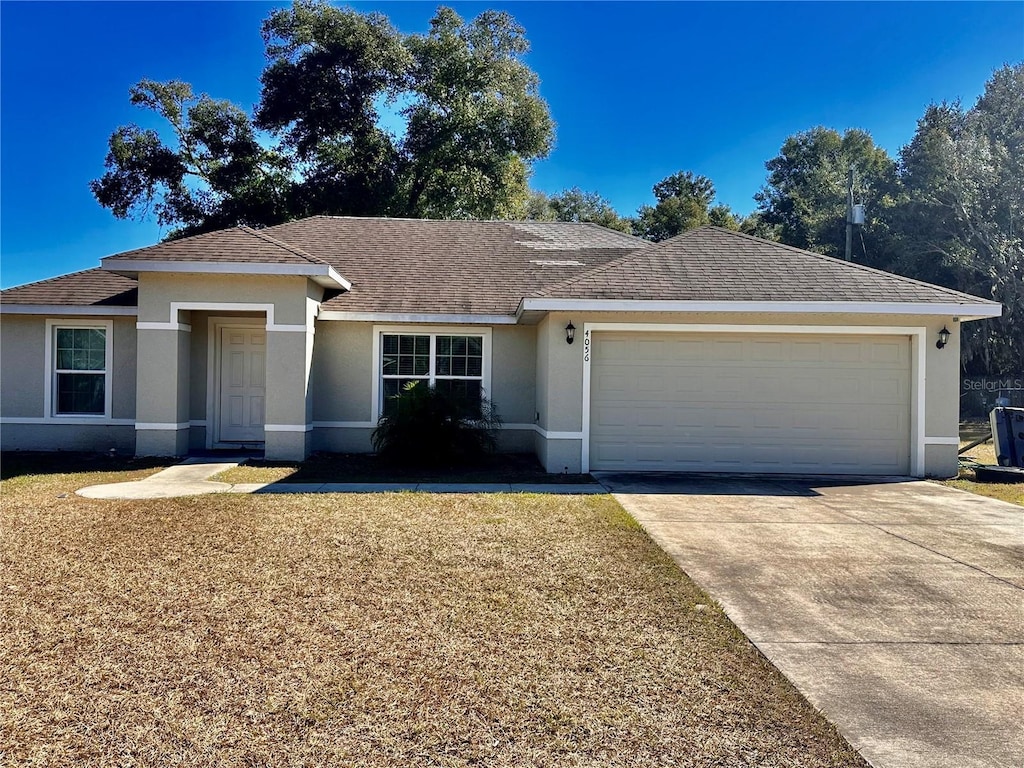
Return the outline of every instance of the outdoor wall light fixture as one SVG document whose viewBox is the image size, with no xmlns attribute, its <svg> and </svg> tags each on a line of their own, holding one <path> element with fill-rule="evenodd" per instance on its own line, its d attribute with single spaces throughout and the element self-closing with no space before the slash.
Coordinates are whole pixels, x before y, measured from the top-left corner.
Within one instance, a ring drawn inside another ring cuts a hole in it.
<svg viewBox="0 0 1024 768">
<path fill-rule="evenodd" d="M 944 348 L 948 342 L 950 335 L 950 331 L 944 326 L 938 333 L 939 339 L 936 343 L 936 347 L 940 349 Z"/>
<path fill-rule="evenodd" d="M 566 334 L 566 340 L 567 344 L 573 344 L 575 333 L 575 327 L 570 321 L 565 328 Z"/>
</svg>

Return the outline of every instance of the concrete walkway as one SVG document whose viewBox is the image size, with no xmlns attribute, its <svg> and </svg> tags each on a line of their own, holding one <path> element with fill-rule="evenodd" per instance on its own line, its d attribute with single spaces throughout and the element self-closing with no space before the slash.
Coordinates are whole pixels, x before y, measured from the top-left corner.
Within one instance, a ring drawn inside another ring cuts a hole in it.
<svg viewBox="0 0 1024 768">
<path fill-rule="evenodd" d="M 281 482 L 233 484 L 211 481 L 207 479 L 219 473 L 238 466 L 247 457 L 220 457 L 216 460 L 204 457 L 188 458 L 143 480 L 86 487 L 77 491 L 80 496 L 96 499 L 144 499 L 169 498 L 214 493 L 294 494 L 299 493 L 371 493 L 407 491 L 437 493 L 534 493 L 557 494 L 598 494 L 607 492 L 604 487 L 596 483 L 580 484 L 510 483 L 296 483 Z"/>
<path fill-rule="evenodd" d="M 673 478 L 599 474 L 617 498 L 675 561 L 722 605 L 731 619 L 876 768 L 1022 768 L 1024 755 L 1024 508 L 925 482 L 840 479 Z"/>
</svg>

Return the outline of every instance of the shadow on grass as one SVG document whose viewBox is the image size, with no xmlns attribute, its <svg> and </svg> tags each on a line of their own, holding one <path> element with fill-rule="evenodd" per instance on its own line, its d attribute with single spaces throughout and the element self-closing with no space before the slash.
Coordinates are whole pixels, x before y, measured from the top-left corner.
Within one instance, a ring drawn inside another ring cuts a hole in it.
<svg viewBox="0 0 1024 768">
<path fill-rule="evenodd" d="M 135 458 L 130 456 L 110 455 L 106 453 L 84 452 L 63 452 L 8 451 L 0 453 L 0 481 L 28 475 L 40 475 L 128 471 L 164 467 L 174 461 L 166 458 L 150 457 Z"/>
<path fill-rule="evenodd" d="M 536 484 L 581 484 L 595 482 L 589 474 L 548 474 L 532 454 L 496 454 L 485 457 L 473 465 L 423 468 L 395 466 L 372 454 L 348 454 L 316 453 L 303 463 L 269 461 L 256 459 L 245 462 L 248 467 L 288 468 L 294 470 L 290 475 L 277 482 L 296 483 L 527 483 Z"/>
</svg>

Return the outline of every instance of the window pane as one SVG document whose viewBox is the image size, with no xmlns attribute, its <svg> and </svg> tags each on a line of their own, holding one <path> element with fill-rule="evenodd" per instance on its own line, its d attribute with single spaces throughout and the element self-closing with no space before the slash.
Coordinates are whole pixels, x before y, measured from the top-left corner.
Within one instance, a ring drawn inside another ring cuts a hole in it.
<svg viewBox="0 0 1024 768">
<path fill-rule="evenodd" d="M 425 355 L 429 356 L 430 352 L 430 336 L 416 336 L 415 354 L 420 355 Z"/>
<path fill-rule="evenodd" d="M 477 418 L 480 414 L 481 385 L 480 381 L 450 379 L 448 380 L 438 380 L 436 386 L 437 390 L 456 401 L 465 415 L 470 418 Z"/>
<path fill-rule="evenodd" d="M 455 357 L 451 359 L 451 367 L 452 375 L 459 376 L 465 376 L 467 367 L 465 357 Z"/>
<path fill-rule="evenodd" d="M 415 343 L 416 337 L 407 335 L 399 336 L 399 352 L 403 355 L 412 355 L 415 351 Z"/>
<path fill-rule="evenodd" d="M 448 355 L 451 353 L 451 336 L 439 336 L 438 335 L 436 345 L 437 356 Z"/>
<path fill-rule="evenodd" d="M 482 359 L 479 357 L 471 357 L 467 359 L 467 366 L 466 375 L 471 376 L 482 376 Z"/>
<path fill-rule="evenodd" d="M 399 350 L 399 337 L 396 335 L 384 335 L 382 340 L 383 352 L 386 355 L 397 355 Z"/>
<path fill-rule="evenodd" d="M 418 355 L 414 358 L 415 362 L 413 373 L 418 376 L 424 376 L 429 374 L 430 359 L 429 354 L 425 355 Z"/>
<path fill-rule="evenodd" d="M 458 336 L 456 337 L 451 337 L 452 345 L 452 355 L 465 355 L 467 351 L 467 338 L 463 336 Z"/>
<path fill-rule="evenodd" d="M 439 376 L 446 376 L 451 374 L 451 358 L 446 356 L 438 356 L 436 366 L 436 374 Z"/>
<path fill-rule="evenodd" d="M 482 337 L 468 337 L 468 354 L 478 356 L 482 356 Z"/>
<path fill-rule="evenodd" d="M 398 358 L 396 354 L 391 355 L 385 354 L 382 359 L 382 373 L 386 375 L 398 374 Z"/>
<path fill-rule="evenodd" d="M 105 411 L 105 395 L 104 384 L 105 376 L 101 374 L 57 374 L 57 414 L 98 414 L 102 415 Z"/>
<path fill-rule="evenodd" d="M 105 331 L 101 329 L 85 328 L 65 329 L 56 330 L 56 365 L 58 369 L 71 370 L 105 370 Z"/>
</svg>

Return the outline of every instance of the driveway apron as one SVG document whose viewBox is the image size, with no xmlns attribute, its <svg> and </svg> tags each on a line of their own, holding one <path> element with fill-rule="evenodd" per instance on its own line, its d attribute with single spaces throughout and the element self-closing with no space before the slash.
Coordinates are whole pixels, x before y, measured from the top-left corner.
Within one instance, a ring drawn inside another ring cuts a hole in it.
<svg viewBox="0 0 1024 768">
<path fill-rule="evenodd" d="M 740 629 L 876 768 L 1021 768 L 1024 764 L 1024 508 L 921 481 L 843 478 L 813 479 L 620 475 L 605 473 L 598 477 L 679 566 L 717 600 Z"/>
</svg>

